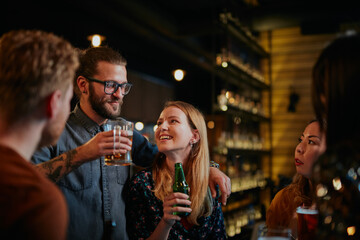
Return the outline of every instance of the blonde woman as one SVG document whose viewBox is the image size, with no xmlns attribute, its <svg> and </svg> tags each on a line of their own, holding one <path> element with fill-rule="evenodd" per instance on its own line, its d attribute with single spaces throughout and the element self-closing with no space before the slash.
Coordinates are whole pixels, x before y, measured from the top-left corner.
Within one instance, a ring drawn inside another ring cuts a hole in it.
<svg viewBox="0 0 360 240">
<path fill-rule="evenodd" d="M 226 237 L 221 206 L 217 199 L 213 199 L 208 188 L 209 174 L 209 157 L 206 127 L 203 115 L 193 106 L 184 102 L 167 102 L 158 120 L 155 136 L 159 152 L 154 162 L 153 167 L 139 172 L 132 179 L 126 192 L 126 213 L 128 225 L 128 232 L 130 239 L 225 239 Z M 190 196 L 182 193 L 173 193 L 172 188 L 175 173 L 174 165 L 179 162 L 183 164 L 186 180 L 190 187 Z M 187 212 L 192 214 L 183 218 L 172 214 L 176 212 Z M 173 206 L 176 204 L 190 205 L 190 207 Z"/>
</svg>

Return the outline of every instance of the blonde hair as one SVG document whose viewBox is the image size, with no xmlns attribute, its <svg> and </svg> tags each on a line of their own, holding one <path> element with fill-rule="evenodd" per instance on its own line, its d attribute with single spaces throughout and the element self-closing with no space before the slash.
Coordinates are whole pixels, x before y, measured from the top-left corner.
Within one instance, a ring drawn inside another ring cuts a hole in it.
<svg viewBox="0 0 360 240">
<path fill-rule="evenodd" d="M 209 216 L 212 211 L 212 200 L 210 192 L 208 188 L 209 176 L 209 151 L 208 146 L 206 125 L 202 113 L 193 106 L 187 103 L 179 101 L 171 101 L 166 103 L 164 109 L 170 107 L 174 107 L 178 108 L 184 112 L 187 118 L 190 128 L 198 130 L 200 137 L 199 141 L 193 145 L 187 164 L 184 167 L 184 171 L 186 180 L 190 187 L 190 198 L 192 211 L 187 220 L 192 224 L 199 225 L 197 221 L 200 216 Z M 154 190 L 155 196 L 163 201 L 166 196 L 172 193 L 172 186 L 173 178 L 172 174 L 165 164 L 165 156 L 163 153 L 159 153 L 156 158 L 153 165 L 153 173 L 155 184 L 155 188 Z"/>
</svg>

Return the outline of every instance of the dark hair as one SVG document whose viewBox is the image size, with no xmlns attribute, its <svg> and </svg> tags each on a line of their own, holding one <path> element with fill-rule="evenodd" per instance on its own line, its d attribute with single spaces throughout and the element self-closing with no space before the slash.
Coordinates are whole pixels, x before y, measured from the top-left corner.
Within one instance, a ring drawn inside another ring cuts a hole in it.
<svg viewBox="0 0 360 240">
<path fill-rule="evenodd" d="M 80 76 L 84 76 L 93 77 L 98 71 L 97 67 L 99 62 L 104 61 L 113 64 L 122 65 L 126 66 L 127 62 L 125 58 L 118 52 L 109 47 L 91 47 L 80 52 L 80 65 L 76 73 L 76 76 L 74 82 L 74 91 L 79 98 L 81 94 L 77 85 L 77 78 Z"/>
<path fill-rule="evenodd" d="M 314 122 L 318 122 L 320 121 L 316 118 L 311 120 L 307 123 L 306 127 L 307 126 Z"/>
<path fill-rule="evenodd" d="M 360 139 L 360 116 L 355 112 L 359 102 L 360 82 L 360 35 L 351 35 L 349 36 L 343 36 L 336 39 L 323 50 L 314 67 L 313 74 L 312 98 L 314 108 L 316 115 L 319 120 L 321 128 L 325 128 L 323 118 L 327 121 L 326 138 L 328 148 L 337 142 Z"/>
</svg>

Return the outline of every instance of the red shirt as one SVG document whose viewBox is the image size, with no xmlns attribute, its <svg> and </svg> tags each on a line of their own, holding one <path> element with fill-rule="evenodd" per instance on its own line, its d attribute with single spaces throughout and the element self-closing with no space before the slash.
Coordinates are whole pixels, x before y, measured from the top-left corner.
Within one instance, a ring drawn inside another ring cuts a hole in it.
<svg viewBox="0 0 360 240">
<path fill-rule="evenodd" d="M 35 167 L 13 150 L 0 145 L 0 239 L 50 239 L 54 240 L 66 239 L 66 233 L 68 222 L 68 215 L 66 202 L 61 192 L 56 185 L 35 169 Z"/>
</svg>

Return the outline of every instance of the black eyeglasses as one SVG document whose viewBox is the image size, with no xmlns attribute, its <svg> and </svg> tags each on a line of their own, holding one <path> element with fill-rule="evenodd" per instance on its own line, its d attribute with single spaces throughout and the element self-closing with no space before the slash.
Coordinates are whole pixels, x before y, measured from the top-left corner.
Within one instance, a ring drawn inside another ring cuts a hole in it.
<svg viewBox="0 0 360 240">
<path fill-rule="evenodd" d="M 102 81 L 94 78 L 88 77 L 84 77 L 87 79 L 92 82 L 97 82 L 103 84 L 104 84 L 104 92 L 109 95 L 110 95 L 116 92 L 120 86 L 121 91 L 123 95 L 127 95 L 129 92 L 132 86 L 132 84 L 130 83 L 124 83 L 120 84 L 114 81 L 110 80 L 106 81 Z"/>
</svg>

